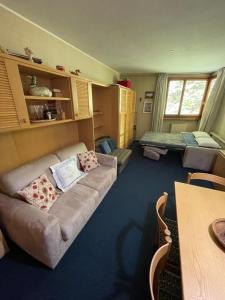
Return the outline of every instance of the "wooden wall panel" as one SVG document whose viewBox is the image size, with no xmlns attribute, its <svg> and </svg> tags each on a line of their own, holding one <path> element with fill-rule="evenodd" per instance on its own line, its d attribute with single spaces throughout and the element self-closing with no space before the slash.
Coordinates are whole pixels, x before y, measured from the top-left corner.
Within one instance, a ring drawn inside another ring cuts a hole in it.
<svg viewBox="0 0 225 300">
<path fill-rule="evenodd" d="M 84 142 L 87 147 L 88 150 L 94 150 L 95 147 L 94 142 L 94 128 L 93 119 L 91 118 L 87 119 L 85 119 L 83 120 L 77 121 L 78 128 L 79 140 L 80 142 Z"/>
<path fill-rule="evenodd" d="M 78 131 L 76 122 L 72 123 L 64 124 L 59 125 L 33 129 L 29 129 L 20 131 L 10 132 L 0 134 L 0 173 L 8 171 L 20 165 L 64 147 L 70 145 L 79 141 Z"/>
</svg>

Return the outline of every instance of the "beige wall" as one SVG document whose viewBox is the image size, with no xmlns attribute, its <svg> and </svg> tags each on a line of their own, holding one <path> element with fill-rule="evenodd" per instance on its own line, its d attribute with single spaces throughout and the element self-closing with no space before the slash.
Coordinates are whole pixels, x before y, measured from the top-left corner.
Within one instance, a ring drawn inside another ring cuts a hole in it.
<svg viewBox="0 0 225 300">
<path fill-rule="evenodd" d="M 163 131 L 166 132 L 171 132 L 171 126 L 173 126 L 173 130 L 172 131 L 173 133 L 177 133 L 180 132 L 185 131 L 189 132 L 194 131 L 198 129 L 198 121 L 193 121 L 187 120 L 189 121 L 183 120 L 164 120 L 163 125 Z M 174 126 L 175 125 L 177 126 Z"/>
<path fill-rule="evenodd" d="M 67 71 L 76 69 L 80 69 L 83 74 L 82 75 L 90 78 L 108 83 L 115 82 L 119 77 L 119 73 L 94 59 L 65 42 L 18 16 L 6 10 L 0 6 L 0 43 L 3 47 L 18 51 L 23 53 L 23 48 L 27 46 L 31 48 L 36 56 L 42 58 L 45 64 L 55 68 L 56 65 L 64 65 Z"/>
<path fill-rule="evenodd" d="M 225 141 L 225 98 L 224 98 L 220 109 L 219 112 L 215 125 L 212 131 L 214 132 L 221 138 Z"/>
<path fill-rule="evenodd" d="M 137 101 L 136 112 L 137 110 L 136 123 L 136 138 L 138 139 L 142 136 L 145 131 L 151 130 L 152 114 L 147 114 L 143 113 L 143 107 L 144 103 L 145 91 L 155 91 L 155 87 L 157 78 L 157 74 L 145 74 L 135 75 L 127 74 L 122 76 L 123 78 L 127 78 L 131 79 L 132 83 L 132 89 L 136 91 Z M 177 128 L 177 132 L 184 131 L 192 131 L 197 130 L 198 126 L 197 121 L 170 120 L 164 120 L 163 125 L 163 132 L 170 132 L 171 126 L 173 124 L 180 125 Z M 176 128 L 175 130 L 174 132 L 176 132 Z M 140 100 L 141 97 L 141 102 Z"/>
</svg>

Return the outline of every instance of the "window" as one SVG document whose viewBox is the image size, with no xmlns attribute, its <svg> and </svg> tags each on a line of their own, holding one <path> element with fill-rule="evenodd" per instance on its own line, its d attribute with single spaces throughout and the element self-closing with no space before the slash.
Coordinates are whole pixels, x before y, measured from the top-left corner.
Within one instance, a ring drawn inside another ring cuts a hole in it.
<svg viewBox="0 0 225 300">
<path fill-rule="evenodd" d="M 167 101 L 165 115 L 167 117 L 172 117 L 183 118 L 188 117 L 199 118 L 201 114 L 202 108 L 206 95 L 208 96 L 212 88 L 214 83 L 214 79 L 209 82 L 210 79 L 195 79 L 197 78 L 190 79 L 186 79 L 183 78 L 179 79 L 169 79 L 168 90 Z"/>
</svg>

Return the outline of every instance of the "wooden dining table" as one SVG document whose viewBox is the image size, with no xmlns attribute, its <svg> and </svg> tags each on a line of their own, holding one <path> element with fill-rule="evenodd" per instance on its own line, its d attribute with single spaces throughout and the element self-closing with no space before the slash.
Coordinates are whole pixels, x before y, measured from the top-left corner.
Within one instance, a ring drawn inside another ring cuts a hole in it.
<svg viewBox="0 0 225 300">
<path fill-rule="evenodd" d="M 220 218 L 225 218 L 225 192 L 201 187 L 193 185 L 175 182 L 176 205 L 178 229 L 180 254 L 183 299 L 188 300 L 204 300 L 208 299 L 215 300 L 225 300 L 225 250 L 216 240 L 211 230 L 211 225 L 214 220 Z"/>
</svg>

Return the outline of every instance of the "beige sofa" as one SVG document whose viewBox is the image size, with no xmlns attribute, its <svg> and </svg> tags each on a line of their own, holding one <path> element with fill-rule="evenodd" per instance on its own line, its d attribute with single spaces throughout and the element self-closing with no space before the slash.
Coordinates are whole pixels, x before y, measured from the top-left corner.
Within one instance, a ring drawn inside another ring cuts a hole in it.
<svg viewBox="0 0 225 300">
<path fill-rule="evenodd" d="M 196 169 L 204 171 L 211 171 L 216 158 L 220 149 L 212 148 L 199 147 L 187 146 L 183 157 L 183 167 L 188 168 Z"/>
<path fill-rule="evenodd" d="M 14 242 L 32 256 L 51 268 L 55 268 L 58 263 L 66 251 L 82 229 L 107 193 L 116 179 L 117 173 L 117 161 L 115 157 L 97 153 L 97 156 L 100 166 L 91 171 L 66 193 L 61 193 L 61 195 L 47 213 L 41 211 L 37 208 L 17 198 L 16 193 L 18 190 L 26 186 L 33 180 L 42 174 L 46 173 L 51 182 L 56 186 L 49 167 L 75 154 L 87 151 L 86 146 L 82 143 L 62 149 L 54 154 L 50 154 L 37 160 L 33 161 L 5 174 L 0 177 L 0 186 L 2 193 L 0 193 L 0 225 Z"/>
</svg>

